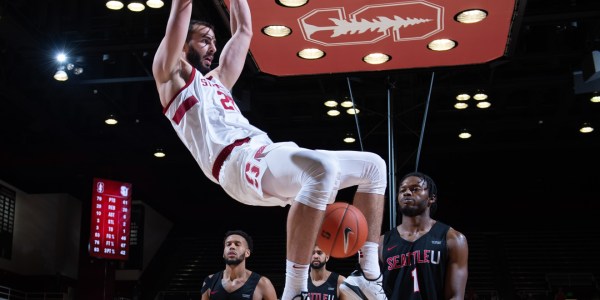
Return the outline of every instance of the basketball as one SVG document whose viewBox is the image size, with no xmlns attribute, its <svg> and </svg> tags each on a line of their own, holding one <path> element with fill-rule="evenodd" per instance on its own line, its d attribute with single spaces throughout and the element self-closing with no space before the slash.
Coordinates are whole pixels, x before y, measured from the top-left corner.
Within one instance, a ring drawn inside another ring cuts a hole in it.
<svg viewBox="0 0 600 300">
<path fill-rule="evenodd" d="M 356 254 L 366 241 L 368 232 L 368 225 L 365 217 L 359 209 L 350 204 L 342 202 L 335 202 L 328 205 L 322 225 L 317 238 L 317 245 L 326 253 L 331 257 L 340 258 L 345 258 Z"/>
</svg>

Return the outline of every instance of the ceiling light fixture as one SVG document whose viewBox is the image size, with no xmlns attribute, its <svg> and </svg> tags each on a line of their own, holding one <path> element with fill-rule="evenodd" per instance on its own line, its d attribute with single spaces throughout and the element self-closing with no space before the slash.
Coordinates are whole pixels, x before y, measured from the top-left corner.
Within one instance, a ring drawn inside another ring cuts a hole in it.
<svg viewBox="0 0 600 300">
<path fill-rule="evenodd" d="M 359 114 L 360 112 L 360 110 L 356 108 L 350 108 L 346 110 L 347 113 L 351 115 Z"/>
<path fill-rule="evenodd" d="M 343 140 L 346 143 L 354 143 L 356 140 L 351 133 L 350 133 L 346 134 L 346 135 Z"/>
<path fill-rule="evenodd" d="M 483 10 L 477 9 L 473 9 L 471 10 L 466 10 L 459 13 L 455 16 L 455 20 L 461 23 L 468 24 L 476 23 L 481 21 L 487 17 L 487 12 Z"/>
<path fill-rule="evenodd" d="M 462 139 L 468 139 L 472 137 L 471 133 L 466 129 L 464 129 L 459 133 L 458 137 Z"/>
<path fill-rule="evenodd" d="M 57 70 L 53 77 L 54 77 L 55 80 L 60 81 L 64 81 L 68 80 L 68 75 L 64 70 L 64 66 L 60 66 Z"/>
<path fill-rule="evenodd" d="M 491 105 L 491 103 L 487 101 L 481 101 L 476 104 L 476 105 L 478 108 L 485 109 L 490 107 Z"/>
<path fill-rule="evenodd" d="M 62 63 L 66 61 L 67 59 L 67 58 L 66 54 L 62 53 L 58 53 L 60 54 L 57 54 L 56 58 L 57 62 Z"/>
<path fill-rule="evenodd" d="M 319 59 L 325 56 L 325 52 L 324 52 L 321 50 L 314 48 L 307 48 L 298 52 L 298 56 L 304 59 L 308 59 L 310 60 L 315 59 Z"/>
<path fill-rule="evenodd" d="M 308 3 L 308 0 L 277 0 L 276 3 L 283 6 L 288 7 L 299 7 L 304 5 Z"/>
<path fill-rule="evenodd" d="M 446 51 L 454 48 L 457 46 L 457 42 L 449 39 L 436 39 L 431 42 L 427 45 L 428 49 L 436 51 Z"/>
<path fill-rule="evenodd" d="M 123 8 L 124 6 L 123 2 L 121 1 L 114 0 L 110 0 L 105 3 L 107 4 L 105 4 L 108 9 L 115 10 L 119 10 Z"/>
<path fill-rule="evenodd" d="M 590 133 L 594 131 L 594 128 L 590 125 L 592 124 L 587 123 L 583 123 L 582 127 L 578 130 L 582 133 Z"/>
<path fill-rule="evenodd" d="M 158 158 L 162 158 L 166 156 L 166 154 L 163 150 L 159 148 L 159 149 L 156 150 L 153 155 Z"/>
<path fill-rule="evenodd" d="M 464 102 L 459 102 L 455 103 L 454 107 L 457 109 L 466 109 L 468 106 L 468 104 Z"/>
<path fill-rule="evenodd" d="M 369 64 L 382 64 L 391 60 L 391 56 L 388 55 L 383 53 L 371 53 L 363 57 L 363 61 Z"/>
<path fill-rule="evenodd" d="M 164 6 L 164 2 L 161 0 L 147 0 L 146 3 L 147 6 L 151 8 L 156 8 L 154 9 L 160 8 Z"/>
<path fill-rule="evenodd" d="M 340 105 L 345 108 L 348 108 L 353 107 L 353 102 L 349 100 L 344 100 L 346 101 L 343 101 Z"/>
<path fill-rule="evenodd" d="M 144 4 L 140 2 L 137 0 L 132 0 L 134 1 L 130 1 L 127 6 L 130 11 L 136 12 L 140 12 L 144 10 L 145 8 Z"/>
<path fill-rule="evenodd" d="M 328 100 L 324 102 L 324 105 L 328 107 L 336 107 L 338 105 L 337 101 L 333 100 Z"/>
<path fill-rule="evenodd" d="M 111 114 L 112 115 L 110 115 L 105 119 L 105 123 L 108 125 L 115 125 L 119 122 L 118 121 L 115 116 Z"/>
<path fill-rule="evenodd" d="M 465 93 L 462 93 L 458 95 L 457 94 L 456 99 L 459 101 L 465 101 L 470 99 L 470 95 L 469 95 Z"/>
<path fill-rule="evenodd" d="M 332 116 L 332 117 L 340 115 L 340 111 L 339 111 L 335 109 L 330 109 L 332 110 L 327 111 L 327 115 Z"/>
<path fill-rule="evenodd" d="M 477 92 L 473 97 L 473 99 L 478 101 L 485 100 L 488 98 L 488 95 L 482 92 Z"/>
<path fill-rule="evenodd" d="M 595 95 L 591 97 L 590 100 L 591 102 L 596 103 L 600 103 L 600 95 Z"/>
<path fill-rule="evenodd" d="M 266 35 L 272 37 L 284 37 L 290 35 L 292 31 L 289 27 L 281 25 L 271 25 L 264 27 L 261 31 Z"/>
</svg>

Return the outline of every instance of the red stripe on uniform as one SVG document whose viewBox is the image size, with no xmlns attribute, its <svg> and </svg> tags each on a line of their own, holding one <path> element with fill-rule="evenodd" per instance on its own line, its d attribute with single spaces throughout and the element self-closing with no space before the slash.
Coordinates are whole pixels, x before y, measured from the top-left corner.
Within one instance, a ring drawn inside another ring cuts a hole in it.
<svg viewBox="0 0 600 300">
<path fill-rule="evenodd" d="M 238 146 L 246 143 L 250 141 L 250 137 L 247 137 L 243 139 L 239 139 L 230 144 L 221 150 L 221 151 L 218 155 L 213 165 L 212 172 L 213 177 L 218 181 L 219 180 L 219 176 L 220 170 L 226 158 L 230 155 L 234 148 Z"/>
<path fill-rule="evenodd" d="M 172 119 L 178 126 L 186 112 L 199 102 L 193 95 L 183 101 L 176 110 L 174 115 Z"/>
</svg>

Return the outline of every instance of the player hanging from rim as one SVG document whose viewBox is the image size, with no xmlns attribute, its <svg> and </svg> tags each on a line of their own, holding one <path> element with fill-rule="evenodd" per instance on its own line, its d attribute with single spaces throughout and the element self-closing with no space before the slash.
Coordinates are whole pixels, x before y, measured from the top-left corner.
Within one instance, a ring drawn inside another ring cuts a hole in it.
<svg viewBox="0 0 600 300">
<path fill-rule="evenodd" d="M 373 153 L 354 151 L 327 151 L 302 148 L 292 142 L 274 143 L 266 133 L 250 124 L 234 102 L 231 90 L 241 74 L 247 56 L 252 35 L 251 11 L 246 0 L 230 0 L 230 23 L 232 36 L 225 45 L 216 68 L 210 69 L 217 50 L 214 31 L 211 25 L 203 22 L 191 21 L 192 0 L 173 0 L 165 35 L 154 57 L 153 72 L 164 113 L 183 142 L 208 178 L 222 187 L 226 193 L 239 202 L 257 206 L 290 206 L 287 219 L 286 264 L 286 277 L 282 300 L 303 299 L 306 292 L 310 257 L 327 204 L 334 202 L 338 190 L 352 186 L 358 186 L 352 203 L 364 213 L 369 225 L 368 239 L 362 249 L 364 257 L 360 260 L 361 274 L 348 279 L 348 284 L 357 288 L 348 292 L 368 295 L 370 299 L 384 299 L 378 260 L 378 240 L 381 233 L 385 191 L 387 184 L 385 160 Z"/>
</svg>

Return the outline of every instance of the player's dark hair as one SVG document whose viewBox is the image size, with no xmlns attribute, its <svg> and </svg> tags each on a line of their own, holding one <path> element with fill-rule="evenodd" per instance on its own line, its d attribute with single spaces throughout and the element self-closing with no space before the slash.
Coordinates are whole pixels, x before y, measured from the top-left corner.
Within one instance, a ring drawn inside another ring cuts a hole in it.
<svg viewBox="0 0 600 300">
<path fill-rule="evenodd" d="M 405 175 L 400 179 L 400 183 L 404 181 L 407 177 L 417 177 L 426 182 L 428 193 L 430 198 L 435 197 L 436 197 L 436 201 L 434 202 L 430 208 L 430 215 L 433 215 L 437 209 L 437 200 L 438 196 L 437 187 L 435 183 L 432 178 L 425 174 L 420 172 L 412 172 Z"/>
<path fill-rule="evenodd" d="M 253 252 L 253 241 L 250 235 L 249 235 L 245 232 L 241 230 L 232 230 L 226 232 L 223 242 L 225 244 L 226 239 L 230 236 L 233 235 L 238 235 L 243 237 L 246 241 L 248 245 L 248 249 L 252 252 Z"/>
<path fill-rule="evenodd" d="M 214 25 L 206 21 L 194 19 L 193 18 L 190 22 L 186 38 L 186 43 L 190 41 L 192 34 L 197 28 L 198 25 L 204 26 L 209 28 L 214 32 L 215 30 Z"/>
</svg>

